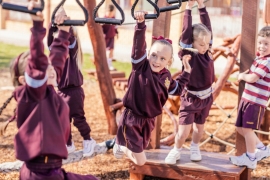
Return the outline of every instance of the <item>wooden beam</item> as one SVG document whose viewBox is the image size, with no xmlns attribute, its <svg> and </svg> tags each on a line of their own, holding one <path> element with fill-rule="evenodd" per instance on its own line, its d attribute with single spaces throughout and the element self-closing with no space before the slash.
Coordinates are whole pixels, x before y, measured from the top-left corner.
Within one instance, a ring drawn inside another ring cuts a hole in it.
<svg viewBox="0 0 270 180">
<path fill-rule="evenodd" d="M 254 0 L 250 1 L 243 1 L 243 5 L 242 26 L 242 34 L 241 32 L 242 37 L 244 37 L 242 42 L 241 45 L 240 68 L 240 72 L 243 72 L 250 68 L 251 65 L 255 57 L 256 48 L 257 30 L 258 26 L 259 0 Z M 239 134 L 236 131 L 236 154 L 237 156 L 242 155 L 245 151 L 246 153 L 246 147 L 244 138 Z M 242 95 L 244 88 L 245 83 L 242 80 L 239 84 L 239 94 L 238 103 Z M 248 174 L 246 177 L 250 177 Z M 250 170 L 249 172 L 246 173 L 250 173 Z"/>
<path fill-rule="evenodd" d="M 2 8 L 0 5 L 0 29 L 5 29 L 6 27 L 6 19 L 8 11 L 7 11 L 3 9 Z"/>
<path fill-rule="evenodd" d="M 270 25 L 270 0 L 265 0 L 264 13 L 263 17 L 265 25 Z"/>
<path fill-rule="evenodd" d="M 116 99 L 116 95 L 113 86 L 111 77 L 107 63 L 106 52 L 106 47 L 102 29 L 100 25 L 100 24 L 95 23 L 93 19 L 93 10 L 96 6 L 96 1 L 94 0 L 95 1 L 84 0 L 84 5 L 88 11 L 89 13 L 89 20 L 87 24 L 88 30 L 92 44 L 93 48 L 94 56 L 94 62 L 96 69 L 102 99 L 104 108 L 108 123 L 108 133 L 114 135 L 116 134 L 117 130 L 117 126 L 113 112 L 110 111 L 110 105 L 114 104 Z"/>
</svg>

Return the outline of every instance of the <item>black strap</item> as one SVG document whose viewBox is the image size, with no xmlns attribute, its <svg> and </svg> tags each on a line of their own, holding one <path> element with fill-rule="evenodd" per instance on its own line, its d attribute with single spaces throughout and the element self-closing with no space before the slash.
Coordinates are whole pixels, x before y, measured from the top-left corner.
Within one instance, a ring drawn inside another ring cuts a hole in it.
<svg viewBox="0 0 270 180">
<path fill-rule="evenodd" d="M 159 8 L 156 3 L 152 2 L 151 0 L 147 0 L 154 8 L 156 12 L 156 14 L 145 14 L 145 19 L 157 19 L 159 16 L 160 12 Z M 132 17 L 135 19 L 134 14 L 135 8 L 139 0 L 135 0 L 134 4 L 132 5 L 131 12 Z M 157 0 L 156 1 L 157 3 Z"/>
<path fill-rule="evenodd" d="M 106 24 L 121 25 L 125 20 L 125 16 L 124 12 L 120 6 L 119 6 L 115 0 L 112 0 L 112 2 L 119 11 L 121 15 L 121 19 L 109 18 L 101 18 L 97 17 L 97 12 L 98 10 L 102 5 L 105 1 L 106 0 L 103 0 L 94 8 L 93 13 L 93 18 L 96 23 Z"/>
<path fill-rule="evenodd" d="M 32 10 L 28 10 L 28 7 L 19 5 L 12 4 L 10 3 L 2 2 L 2 0 L 0 0 L 0 3 L 3 9 L 15 11 L 26 13 L 27 13 L 31 14 L 36 15 L 37 12 L 39 11 L 43 11 L 44 7 L 44 0 L 40 0 L 41 4 L 41 7 L 39 8 L 33 8 Z"/>
<path fill-rule="evenodd" d="M 66 20 L 61 24 L 57 26 L 83 26 L 88 22 L 88 18 L 89 18 L 87 9 L 81 4 L 79 0 L 76 0 L 77 3 L 83 11 L 84 12 L 85 20 Z M 54 21 L 56 12 L 57 12 L 60 7 L 63 6 L 66 0 L 62 0 L 59 5 L 56 5 L 58 6 L 54 9 L 51 19 L 52 25 L 54 26 L 57 24 Z"/>
</svg>

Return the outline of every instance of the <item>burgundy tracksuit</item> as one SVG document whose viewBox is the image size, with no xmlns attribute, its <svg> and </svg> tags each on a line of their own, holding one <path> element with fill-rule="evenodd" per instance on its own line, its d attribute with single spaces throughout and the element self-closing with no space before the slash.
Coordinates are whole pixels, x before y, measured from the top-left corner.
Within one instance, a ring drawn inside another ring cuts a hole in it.
<svg viewBox="0 0 270 180">
<path fill-rule="evenodd" d="M 18 87 L 14 92 L 14 96 L 17 102 L 17 122 L 18 132 L 15 136 L 14 142 L 15 148 L 16 158 L 25 162 L 20 171 L 20 179 L 23 180 L 69 180 L 77 179 L 82 180 L 87 179 L 92 180 L 96 179 L 93 175 L 86 175 L 88 176 L 67 173 L 61 168 L 63 159 L 67 158 L 68 152 L 67 154 L 66 143 L 68 139 L 70 130 L 69 115 L 69 107 L 55 91 L 51 85 L 47 85 L 47 77 L 46 72 L 48 65 L 48 59 L 44 53 L 43 39 L 46 33 L 46 29 L 43 26 L 43 22 L 35 21 L 32 30 L 31 28 L 32 34 L 30 44 L 30 58 L 26 67 L 25 76 L 26 85 Z M 49 58 L 56 71 L 59 82 L 61 76 L 63 72 L 64 65 L 68 54 L 68 47 L 69 43 L 67 39 L 69 38 L 70 34 L 60 30 L 59 37 L 54 40 L 52 44 L 52 49 L 50 53 Z"/>
<path fill-rule="evenodd" d="M 192 58 L 189 62 L 192 69 L 190 76 L 190 80 L 186 86 L 187 90 L 194 91 L 202 91 L 207 89 L 211 87 L 215 79 L 214 66 L 214 62 L 211 56 L 209 50 L 204 54 L 192 54 Z M 201 99 L 190 93 L 184 90 L 181 96 L 181 102 L 179 115 L 180 117 L 179 124 L 191 124 L 194 122 L 198 124 L 204 124 L 206 118 L 209 114 L 209 111 L 213 102 L 213 98 L 211 94 L 207 99 Z M 185 10 L 185 13 L 183 23 L 183 28 L 182 35 L 180 41 L 180 45 L 185 48 L 191 48 L 193 41 L 193 32 L 192 21 L 191 10 Z M 211 24 L 209 16 L 205 8 L 199 9 L 201 22 L 212 32 Z M 190 52 L 186 50 L 181 50 L 178 55 L 181 59 L 186 54 L 190 54 Z M 211 37 L 210 48 L 212 45 L 212 39 Z"/>
<path fill-rule="evenodd" d="M 165 68 L 158 73 L 152 71 L 149 62 L 147 58 L 145 36 L 146 27 L 145 22 L 138 23 L 135 29 L 132 52 L 132 71 L 128 81 L 128 89 L 123 99 L 123 103 L 126 108 L 123 113 L 118 127 L 116 143 L 125 146 L 133 152 L 138 153 L 142 152 L 148 145 L 150 138 L 151 132 L 154 128 L 155 117 L 161 114 L 164 105 L 168 98 L 168 94 L 176 95 L 180 95 L 185 86 L 188 82 L 189 78 L 189 73 L 185 72 L 179 76 L 176 80 L 173 80 L 169 71 Z"/>
<path fill-rule="evenodd" d="M 103 26 L 102 24 L 103 33 L 105 36 L 106 47 L 108 51 L 109 50 L 114 49 L 114 38 L 117 33 L 118 35 L 118 33 L 117 29 L 115 25 L 105 24 Z M 114 16 L 113 18 L 115 18 Z"/>
<path fill-rule="evenodd" d="M 59 92 L 57 93 L 68 103 L 70 110 L 70 123 L 73 117 L 73 123 L 80 133 L 84 140 L 90 140 L 90 131 L 91 131 L 90 127 L 86 121 L 84 109 L 84 100 L 85 96 L 83 88 L 81 87 L 83 83 L 83 77 L 81 72 L 76 62 L 78 50 L 78 45 L 72 29 L 70 27 L 70 34 L 69 41 L 70 45 L 68 46 L 69 50 L 69 56 L 66 61 L 60 81 L 58 85 Z M 50 25 L 48 36 L 48 46 L 52 49 L 51 45 L 54 39 L 53 34 L 57 29 L 57 27 L 53 27 Z M 71 141 L 72 137 L 70 131 L 70 135 L 68 140 L 67 145 L 71 145 L 72 143 Z"/>
</svg>

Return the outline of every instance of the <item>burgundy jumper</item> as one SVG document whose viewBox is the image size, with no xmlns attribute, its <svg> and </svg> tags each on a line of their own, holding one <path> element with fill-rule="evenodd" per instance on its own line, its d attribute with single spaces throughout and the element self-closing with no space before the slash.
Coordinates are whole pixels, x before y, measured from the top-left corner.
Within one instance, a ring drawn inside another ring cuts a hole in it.
<svg viewBox="0 0 270 180">
<path fill-rule="evenodd" d="M 46 33 L 46 29 L 43 26 L 43 22 L 38 21 L 34 21 L 30 44 L 30 53 L 31 55 L 26 66 L 25 77 L 26 85 L 18 87 L 14 92 L 14 96 L 17 102 L 17 122 L 18 132 L 15 136 L 14 142 L 16 158 L 25 162 L 20 171 L 20 180 L 37 180 L 41 179 L 60 180 L 68 179 L 73 180 L 75 177 L 79 179 L 92 180 L 96 179 L 95 177 L 90 175 L 86 176 L 68 173 L 67 173 L 61 168 L 63 159 L 67 158 L 68 152 L 67 154 L 66 143 L 68 139 L 70 130 L 69 115 L 69 107 L 55 91 L 53 86 L 47 84 L 47 80 L 48 78 L 46 72 L 48 65 L 48 59 L 44 53 L 43 39 Z M 68 54 L 68 43 L 69 33 L 60 30 L 58 39 L 57 37 L 52 44 L 52 50 L 50 53 L 49 58 L 57 74 L 57 80 L 59 81 L 62 74 L 66 58 Z"/>
<path fill-rule="evenodd" d="M 188 82 L 189 78 L 189 73 L 185 72 L 179 76 L 176 80 L 173 80 L 169 71 L 165 68 L 158 73 L 152 71 L 149 62 L 147 58 L 145 36 L 146 26 L 144 22 L 138 23 L 135 29 L 132 52 L 132 70 L 128 82 L 128 89 L 123 99 L 123 103 L 126 109 L 123 113 L 118 127 L 116 143 L 125 146 L 133 152 L 138 153 L 142 152 L 147 146 L 149 142 L 151 133 L 154 127 L 155 117 L 161 114 L 164 105 L 168 98 L 168 94 L 176 95 L 180 95 L 185 86 Z"/>
</svg>

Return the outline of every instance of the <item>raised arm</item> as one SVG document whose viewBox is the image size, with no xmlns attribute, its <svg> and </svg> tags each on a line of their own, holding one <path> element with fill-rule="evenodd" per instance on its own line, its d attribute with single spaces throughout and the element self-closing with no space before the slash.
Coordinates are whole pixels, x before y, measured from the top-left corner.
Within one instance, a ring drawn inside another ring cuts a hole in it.
<svg viewBox="0 0 270 180">
<path fill-rule="evenodd" d="M 75 36 L 75 33 L 73 28 L 70 28 L 69 32 L 70 34 L 70 36 L 68 40 L 69 40 L 69 47 L 68 45 L 69 51 L 69 55 L 71 59 L 76 59 L 75 55 L 76 56 L 78 52 L 78 42 Z"/>
<path fill-rule="evenodd" d="M 47 45 L 49 48 L 50 50 L 50 47 L 53 41 L 54 37 L 53 34 L 59 29 L 55 26 L 52 26 L 52 23 L 49 24 L 47 39 Z"/>
<path fill-rule="evenodd" d="M 190 73 L 189 73 L 185 71 L 177 77 L 176 80 L 173 80 L 172 78 L 171 83 L 169 89 L 169 94 L 172 95 L 179 95 L 177 96 L 181 95 L 181 94 L 184 89 L 186 85 L 189 81 L 190 75 Z"/>
<path fill-rule="evenodd" d="M 147 12 L 141 11 L 137 12 L 135 12 L 135 16 L 137 20 L 137 25 L 136 25 L 133 39 L 132 56 L 131 54 L 133 69 L 135 69 L 139 67 L 139 66 L 143 64 L 143 63 L 147 58 L 146 47 L 145 34 L 146 28 L 144 16 Z"/>
</svg>

